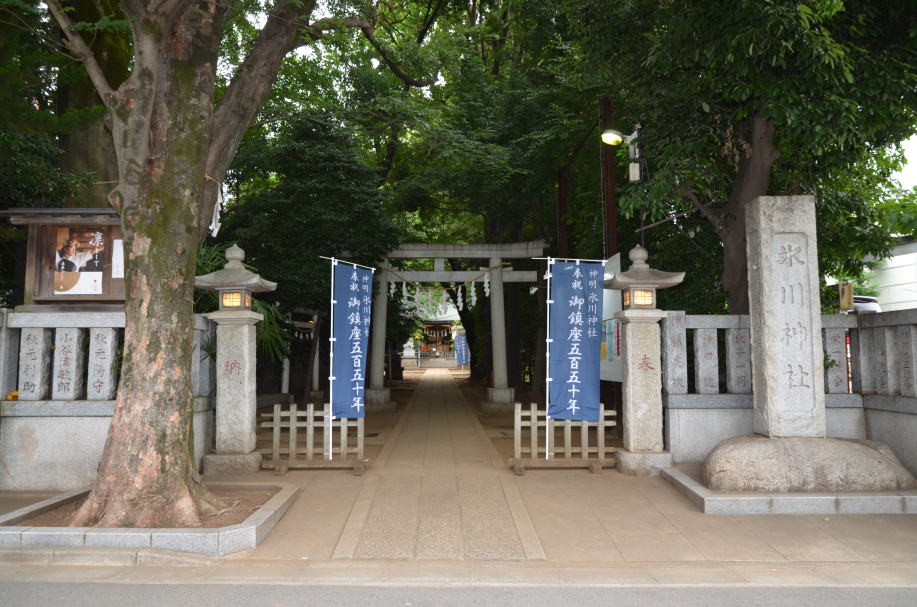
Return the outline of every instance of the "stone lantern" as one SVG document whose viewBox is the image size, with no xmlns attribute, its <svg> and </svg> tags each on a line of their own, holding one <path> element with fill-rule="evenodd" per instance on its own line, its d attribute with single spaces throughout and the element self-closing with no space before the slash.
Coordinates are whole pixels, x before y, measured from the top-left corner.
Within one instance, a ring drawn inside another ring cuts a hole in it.
<svg viewBox="0 0 917 607">
<path fill-rule="evenodd" d="M 625 473 L 643 475 L 658 474 L 659 470 L 671 464 L 671 455 L 664 451 L 661 373 L 660 331 L 658 323 L 667 313 L 656 308 L 656 290 L 679 285 L 684 280 L 684 273 L 665 272 L 653 269 L 647 264 L 648 252 L 638 244 L 630 252 L 631 267 L 625 272 L 618 272 L 605 283 L 605 288 L 622 290 L 623 310 L 615 314 L 615 318 L 621 321 L 623 337 L 622 359 L 623 363 L 623 435 L 624 450 L 616 454 L 619 470 Z"/>
<path fill-rule="evenodd" d="M 244 251 L 234 244 L 226 252 L 227 263 L 224 268 L 210 274 L 196 277 L 195 286 L 199 288 L 219 292 L 219 310 L 207 315 L 217 323 L 216 398 L 216 439 L 215 452 L 204 457 L 204 474 L 242 474 L 259 472 L 261 456 L 256 450 L 256 365 L 255 326 L 264 316 L 251 310 L 253 293 L 274 291 L 277 285 L 243 267 Z"/>
<path fill-rule="evenodd" d="M 638 244 L 630 251 L 629 256 L 632 263 L 630 269 L 625 272 L 616 273 L 610 281 L 606 281 L 606 288 L 622 290 L 622 306 L 624 310 L 633 309 L 656 309 L 656 290 L 679 285 L 683 281 L 685 273 L 665 272 L 651 268 L 647 263 L 648 251 Z"/>
</svg>

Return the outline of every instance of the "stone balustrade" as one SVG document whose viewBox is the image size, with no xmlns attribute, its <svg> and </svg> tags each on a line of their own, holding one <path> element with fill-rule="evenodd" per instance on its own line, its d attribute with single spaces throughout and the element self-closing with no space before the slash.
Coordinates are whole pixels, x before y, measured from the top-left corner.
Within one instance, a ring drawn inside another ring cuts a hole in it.
<svg viewBox="0 0 917 607">
<path fill-rule="evenodd" d="M 0 309 L 0 413 L 0 490 L 66 490 L 85 486 L 93 481 L 114 408 L 119 377 L 124 325 L 124 312 L 19 312 Z M 195 315 L 195 347 L 192 362 L 195 452 L 197 461 L 212 444 L 214 381 L 214 363 L 206 351 L 214 338 L 213 324 L 202 315 Z"/>
<path fill-rule="evenodd" d="M 917 394 L 915 390 L 914 364 L 917 357 L 917 309 L 874 314 L 850 315 L 823 315 L 821 319 L 825 364 L 825 397 L 828 435 L 841 438 L 872 439 L 889 444 L 904 464 L 913 471 L 917 470 L 917 445 L 910 437 L 917 435 Z M 669 311 L 662 323 L 662 378 L 666 442 L 675 462 L 702 462 L 711 448 L 723 439 L 752 433 L 752 377 L 749 317 L 744 315 L 687 315 L 683 312 Z"/>
</svg>

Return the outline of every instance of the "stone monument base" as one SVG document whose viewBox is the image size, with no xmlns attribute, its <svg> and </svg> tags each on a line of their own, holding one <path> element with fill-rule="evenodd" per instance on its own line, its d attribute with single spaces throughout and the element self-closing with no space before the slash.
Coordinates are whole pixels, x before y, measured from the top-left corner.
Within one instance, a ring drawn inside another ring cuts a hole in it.
<svg viewBox="0 0 917 607">
<path fill-rule="evenodd" d="M 917 481 L 886 445 L 877 442 L 829 438 L 770 438 L 758 435 L 751 435 L 727 439 L 715 447 L 707 457 L 703 470 L 704 482 L 709 489 L 720 491 L 794 492 L 831 491 L 894 491 L 917 487 Z"/>
<path fill-rule="evenodd" d="M 366 410 L 378 412 L 390 410 L 394 409 L 395 405 L 391 400 L 390 388 L 367 388 L 364 393 Z"/>
<path fill-rule="evenodd" d="M 659 476 L 661 470 L 672 466 L 672 456 L 670 452 L 634 452 L 620 449 L 615 452 L 616 467 L 617 471 L 626 474 L 636 476 Z"/>
<path fill-rule="evenodd" d="M 486 414 L 498 414 L 513 413 L 515 405 L 514 396 L 514 388 L 510 387 L 497 388 L 493 387 L 487 387 L 487 400 L 482 402 L 481 407 L 481 411 Z"/>
<path fill-rule="evenodd" d="M 203 461 L 204 475 L 226 475 L 253 474 L 260 471 L 262 457 L 260 452 L 255 451 L 245 454 L 236 453 L 224 454 L 208 454 L 204 456 Z"/>
<path fill-rule="evenodd" d="M 509 403 L 512 410 L 512 405 L 514 402 L 514 388 L 510 387 L 487 387 L 487 398 L 489 402 L 496 403 Z"/>
<path fill-rule="evenodd" d="M 505 414 L 514 412 L 515 404 L 514 402 L 496 402 L 488 400 L 483 402 L 482 400 L 480 408 L 481 412 L 488 415 L 494 415 Z"/>
</svg>

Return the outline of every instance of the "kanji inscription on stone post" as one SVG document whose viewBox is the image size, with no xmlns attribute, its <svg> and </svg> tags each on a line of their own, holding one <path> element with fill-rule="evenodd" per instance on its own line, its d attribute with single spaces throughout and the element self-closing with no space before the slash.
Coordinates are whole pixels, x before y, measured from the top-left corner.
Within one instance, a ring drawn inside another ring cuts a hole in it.
<svg viewBox="0 0 917 607">
<path fill-rule="evenodd" d="M 665 390 L 668 394 L 688 394 L 687 370 L 686 325 L 685 313 L 681 311 L 669 311 L 663 322 L 663 336 L 665 340 L 666 346 L 663 350 L 663 379 Z"/>
<path fill-rule="evenodd" d="M 755 432 L 774 437 L 823 437 L 825 433 L 824 380 L 815 232 L 814 197 L 758 197 L 749 206 L 747 232 L 748 237 L 752 356 L 754 375 Z"/>
<path fill-rule="evenodd" d="M 727 359 L 726 376 L 728 393 L 743 394 L 751 393 L 752 381 L 750 331 L 746 328 L 726 329 L 725 336 Z"/>
<path fill-rule="evenodd" d="M 82 398 L 85 379 L 85 362 L 83 348 L 85 336 L 85 330 L 76 328 L 57 328 L 55 332 L 55 341 L 54 360 L 51 385 L 52 400 L 78 400 Z"/>
<path fill-rule="evenodd" d="M 115 398 L 117 389 L 117 379 L 115 374 L 117 366 L 118 350 L 118 330 L 113 328 L 91 328 L 90 333 L 89 352 L 87 366 L 87 386 L 86 391 L 88 400 L 111 400 Z"/>
<path fill-rule="evenodd" d="M 44 400 L 48 398 L 50 391 L 51 330 L 40 328 L 22 328 L 20 336 L 19 369 L 18 386 L 19 400 Z"/>
</svg>

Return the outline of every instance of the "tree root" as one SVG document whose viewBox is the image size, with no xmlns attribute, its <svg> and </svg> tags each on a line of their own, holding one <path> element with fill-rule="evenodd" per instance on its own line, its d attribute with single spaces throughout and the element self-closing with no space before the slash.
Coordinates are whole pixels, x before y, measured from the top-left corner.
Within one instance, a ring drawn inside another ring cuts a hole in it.
<svg viewBox="0 0 917 607">
<path fill-rule="evenodd" d="M 70 526 L 149 528 L 201 527 L 203 518 L 221 513 L 233 507 L 211 493 L 202 485 L 192 480 L 185 483 L 176 483 L 168 487 L 160 487 L 154 492 L 141 494 L 128 488 L 100 487 L 101 479 L 70 521 Z"/>
</svg>

